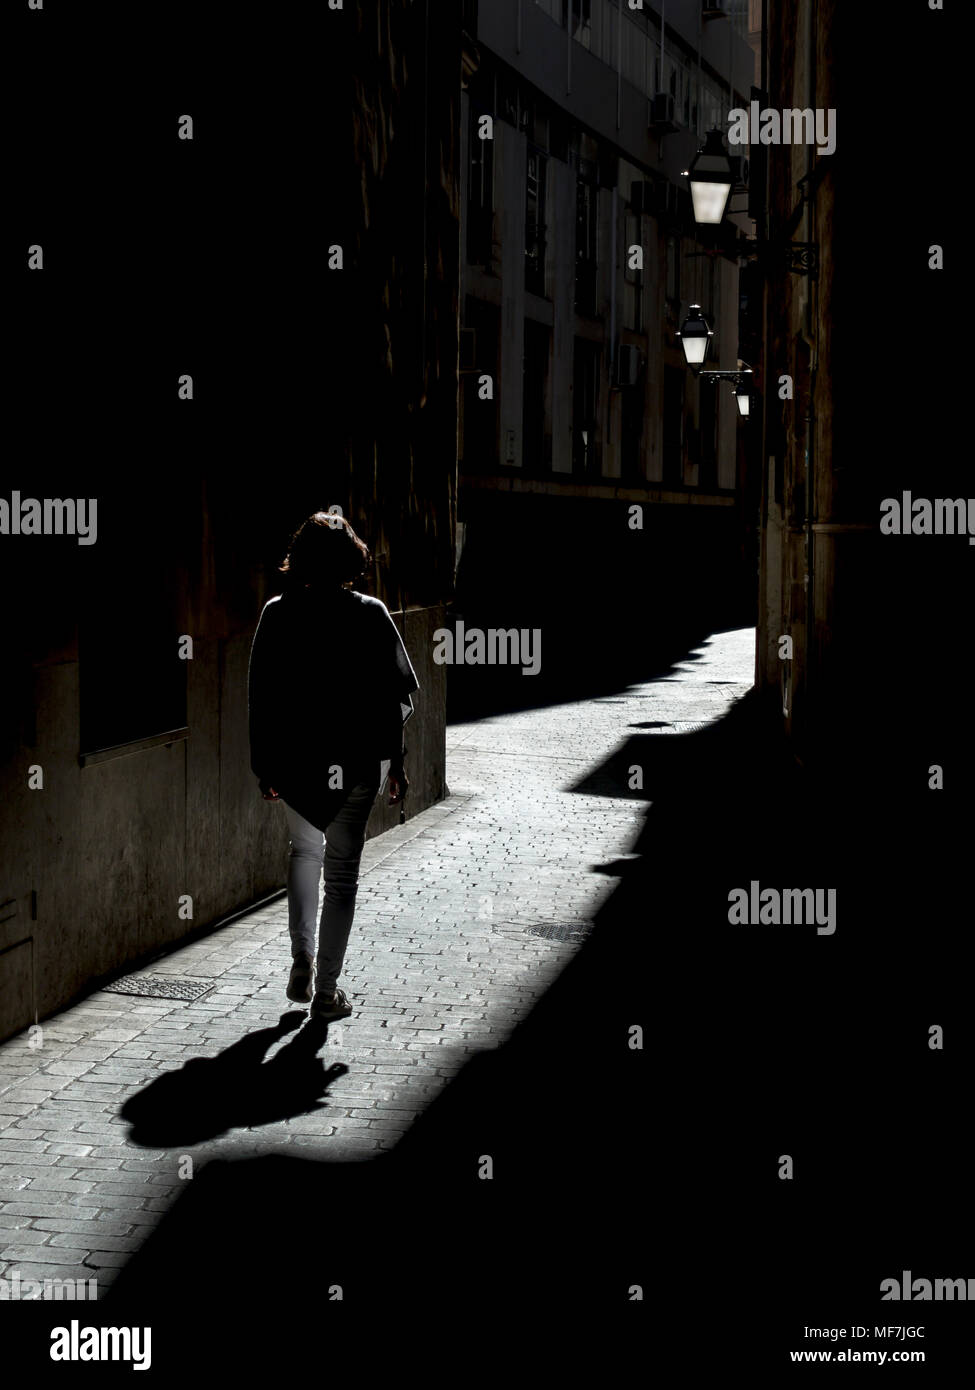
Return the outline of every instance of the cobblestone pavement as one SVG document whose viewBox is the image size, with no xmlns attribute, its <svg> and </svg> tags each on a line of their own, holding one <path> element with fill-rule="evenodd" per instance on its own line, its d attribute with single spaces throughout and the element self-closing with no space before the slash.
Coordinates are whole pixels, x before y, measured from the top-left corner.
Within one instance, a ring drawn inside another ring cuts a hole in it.
<svg viewBox="0 0 975 1390">
<path fill-rule="evenodd" d="M 288 1014 L 301 1021 L 283 993 L 290 962 L 286 902 L 283 896 L 151 965 L 150 974 L 196 978 L 213 986 L 195 1002 L 98 992 L 43 1023 L 43 1047 L 31 1048 L 27 1032 L 0 1046 L 0 1277 L 91 1279 L 103 1290 L 173 1200 L 190 1170 L 213 1158 L 281 1151 L 357 1161 L 389 1148 L 471 1053 L 498 1045 L 546 989 L 617 880 L 592 868 L 628 853 L 643 820 L 645 802 L 570 791 L 630 735 L 634 725 L 665 737 L 716 718 L 752 685 L 754 631 L 717 634 L 660 679 L 584 701 L 497 716 L 447 729 L 449 799 L 366 844 L 356 917 L 342 981 L 357 1009 L 352 1019 L 329 1028 L 323 1059 L 346 1067 L 328 1089 L 323 1107 L 170 1149 L 135 1144 L 119 1109 L 150 1082 L 196 1058 L 212 1058 Z M 267 1059 L 288 1043 L 273 1035 Z"/>
</svg>

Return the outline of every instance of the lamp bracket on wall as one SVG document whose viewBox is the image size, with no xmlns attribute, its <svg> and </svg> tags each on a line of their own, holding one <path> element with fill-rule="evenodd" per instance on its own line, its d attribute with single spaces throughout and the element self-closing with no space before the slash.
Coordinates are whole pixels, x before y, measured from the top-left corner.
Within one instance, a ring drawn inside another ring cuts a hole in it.
<svg viewBox="0 0 975 1390">
<path fill-rule="evenodd" d="M 719 381 L 730 381 L 736 388 L 749 383 L 753 373 L 752 368 L 737 370 L 705 370 L 695 373 L 700 379 L 715 383 Z"/>
<path fill-rule="evenodd" d="M 749 238 L 741 235 L 736 239 L 735 248 L 740 258 L 757 260 L 765 266 L 817 278 L 819 270 L 819 247 L 817 242 L 799 242 L 790 240 Z"/>
<path fill-rule="evenodd" d="M 781 258 L 785 269 L 796 273 L 808 275 L 814 278 L 818 275 L 819 265 L 819 248 L 816 242 L 790 242 L 768 243 L 769 254 L 773 258 Z"/>
<path fill-rule="evenodd" d="M 733 387 L 737 406 L 741 417 L 747 420 L 751 414 L 751 397 L 754 389 L 752 384 L 753 370 L 739 359 L 739 368 L 735 370 L 707 370 L 696 373 L 699 377 L 715 384 L 720 381 L 729 381 Z"/>
</svg>

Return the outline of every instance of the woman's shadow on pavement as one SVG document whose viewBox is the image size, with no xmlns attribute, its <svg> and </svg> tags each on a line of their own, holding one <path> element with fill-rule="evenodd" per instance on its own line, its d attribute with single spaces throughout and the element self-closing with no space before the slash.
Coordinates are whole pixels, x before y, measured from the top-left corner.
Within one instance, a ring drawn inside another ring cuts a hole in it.
<svg viewBox="0 0 975 1390">
<path fill-rule="evenodd" d="M 213 1058 L 192 1058 L 181 1069 L 164 1074 L 127 1100 L 119 1114 L 131 1124 L 130 1141 L 141 1146 L 166 1148 L 199 1143 L 217 1137 L 232 1129 L 268 1124 L 318 1109 L 331 1083 L 349 1069 L 341 1063 L 326 1066 L 318 1054 L 327 1037 L 327 1022 L 311 1018 L 301 1027 L 305 1015 L 288 1010 L 276 1025 L 251 1033 Z M 300 1032 L 267 1063 L 263 1059 L 273 1043 L 299 1028 Z"/>
</svg>

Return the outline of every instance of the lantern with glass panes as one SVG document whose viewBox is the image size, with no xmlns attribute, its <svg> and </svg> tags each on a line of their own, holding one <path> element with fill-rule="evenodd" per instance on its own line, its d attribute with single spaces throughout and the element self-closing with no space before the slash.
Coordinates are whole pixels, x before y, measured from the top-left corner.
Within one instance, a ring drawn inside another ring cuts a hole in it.
<svg viewBox="0 0 975 1390">
<path fill-rule="evenodd" d="M 708 349 L 713 332 L 705 319 L 700 305 L 692 304 L 689 308 L 689 313 L 676 336 L 680 339 L 687 365 L 696 368 L 700 367 L 706 359 Z"/>
<path fill-rule="evenodd" d="M 712 129 L 683 174 L 688 180 L 695 222 L 700 226 L 714 227 L 722 223 L 731 193 L 736 185 L 736 165 L 726 151 L 722 134 L 719 129 Z M 798 242 L 781 238 L 767 238 L 760 231 L 758 236 L 750 237 L 740 234 L 725 246 L 742 259 L 756 258 L 770 268 L 776 267 L 815 278 L 818 274 L 818 244 L 814 242 Z M 797 225 L 803 207 L 810 199 L 809 181 L 811 176 L 807 175 L 798 181 L 801 199 L 786 225 L 791 229 Z"/>
<path fill-rule="evenodd" d="M 683 171 L 683 176 L 688 178 L 695 220 L 698 224 L 716 225 L 721 223 L 734 182 L 731 161 L 726 151 L 721 131 L 713 128 L 707 135 L 704 144 L 697 152 L 688 169 Z"/>
</svg>

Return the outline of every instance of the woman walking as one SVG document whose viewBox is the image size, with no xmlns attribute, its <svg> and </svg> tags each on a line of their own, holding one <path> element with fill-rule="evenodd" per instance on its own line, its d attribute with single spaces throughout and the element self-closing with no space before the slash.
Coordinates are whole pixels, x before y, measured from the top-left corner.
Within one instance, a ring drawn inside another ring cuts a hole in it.
<svg viewBox="0 0 975 1390">
<path fill-rule="evenodd" d="M 311 1003 L 311 1014 L 329 1022 L 353 1013 L 346 994 L 338 985 L 353 920 L 360 862 L 370 810 L 386 776 L 390 787 L 389 805 L 401 803 L 409 785 L 404 766 L 403 728 L 413 711 L 412 694 L 420 687 L 402 640 L 385 604 L 352 588 L 370 558 L 367 548 L 342 516 L 318 511 L 299 526 L 282 567 L 286 589 L 264 605 L 251 648 L 248 683 L 251 765 L 265 800 L 284 803 L 291 838 L 287 881 L 292 964 L 286 996 L 295 1003 Z M 324 867 L 325 889 L 320 925 L 318 919 L 319 884 Z"/>
</svg>

